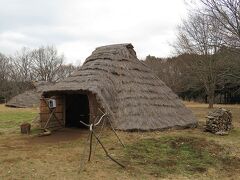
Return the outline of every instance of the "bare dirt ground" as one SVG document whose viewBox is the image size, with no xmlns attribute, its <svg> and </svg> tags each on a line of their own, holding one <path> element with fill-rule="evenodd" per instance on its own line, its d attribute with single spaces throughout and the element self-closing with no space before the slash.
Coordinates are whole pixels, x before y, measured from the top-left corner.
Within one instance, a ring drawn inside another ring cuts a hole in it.
<svg viewBox="0 0 240 180">
<path fill-rule="evenodd" d="M 29 136 L 19 134 L 19 129 L 16 127 L 15 131 L 8 133 L 4 130 L 0 135 L 0 179 L 239 179 L 240 175 L 240 170 L 237 164 L 232 163 L 228 161 L 223 161 L 228 165 L 228 169 L 224 171 L 225 166 L 216 163 L 216 166 L 209 166 L 206 170 L 189 173 L 168 173 L 160 176 L 153 171 L 157 167 L 163 166 L 163 164 L 149 164 L 147 161 L 144 166 L 137 164 L 132 164 L 134 157 L 130 157 L 126 156 L 126 152 L 117 140 L 112 131 L 106 129 L 102 132 L 101 139 L 111 155 L 122 163 L 126 165 L 126 169 L 121 168 L 106 157 L 100 146 L 94 141 L 93 154 L 91 162 L 87 162 L 88 152 L 88 147 L 87 143 L 88 131 L 80 129 L 63 129 L 53 132 L 51 136 L 37 137 L 33 134 Z M 227 152 L 226 157 L 240 158 L 240 105 L 224 106 L 231 109 L 233 113 L 235 129 L 227 136 L 218 136 L 208 133 L 202 131 L 202 126 L 205 121 L 204 117 L 209 110 L 205 104 L 191 103 L 185 103 L 191 109 L 199 120 L 201 126 L 196 129 L 174 130 L 169 130 L 161 132 L 147 132 L 143 133 L 139 132 L 124 132 L 118 131 L 119 136 L 123 140 L 125 144 L 134 147 L 134 143 L 144 140 L 152 139 L 157 140 L 163 140 L 169 137 L 178 137 L 205 138 L 204 142 L 215 143 L 227 148 Z M 155 152 L 154 146 L 150 151 Z M 170 163 L 170 171 L 173 167 Z M 195 162 L 201 165 L 202 162 Z M 183 149 L 185 153 L 187 149 Z"/>
<path fill-rule="evenodd" d="M 51 135 L 47 136 L 40 137 L 36 136 L 34 136 L 30 138 L 23 138 L 21 139 L 27 140 L 27 145 L 41 144 L 44 143 L 56 143 L 63 142 L 74 141 L 80 138 L 87 138 L 88 132 L 90 132 L 86 129 L 70 128 L 64 128 L 53 132 Z"/>
</svg>

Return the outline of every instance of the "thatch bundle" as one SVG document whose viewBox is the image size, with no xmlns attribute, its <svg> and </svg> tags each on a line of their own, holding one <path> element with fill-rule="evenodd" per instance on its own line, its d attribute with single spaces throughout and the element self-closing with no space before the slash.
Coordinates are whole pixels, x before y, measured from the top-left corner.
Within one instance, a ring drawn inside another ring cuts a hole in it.
<svg viewBox="0 0 240 180">
<path fill-rule="evenodd" d="M 38 81 L 40 82 L 34 82 L 33 85 L 33 89 L 26 91 L 16 96 L 15 96 L 9 100 L 6 104 L 6 106 L 13 107 L 25 108 L 26 107 L 35 107 L 39 106 L 39 100 L 41 96 L 43 89 L 52 84 L 52 83 L 47 82 L 43 81 Z"/>
<path fill-rule="evenodd" d="M 71 93 L 76 93 L 82 91 L 87 91 L 95 94 L 99 103 L 110 117 L 113 125 L 116 129 L 127 130 L 152 130 L 176 127 L 190 127 L 197 124 L 197 122 L 191 111 L 186 108 L 181 101 L 164 82 L 161 81 L 146 65 L 139 61 L 131 44 L 119 44 L 100 47 L 95 50 L 90 57 L 87 58 L 82 67 L 69 77 L 61 81 L 50 87 L 42 94 L 46 96 L 58 94 Z"/>
<path fill-rule="evenodd" d="M 216 134 L 224 135 L 229 133 L 227 132 L 233 128 L 232 123 L 232 114 L 230 110 L 227 110 L 223 108 L 220 108 L 208 113 L 206 124 L 206 130 Z"/>
</svg>

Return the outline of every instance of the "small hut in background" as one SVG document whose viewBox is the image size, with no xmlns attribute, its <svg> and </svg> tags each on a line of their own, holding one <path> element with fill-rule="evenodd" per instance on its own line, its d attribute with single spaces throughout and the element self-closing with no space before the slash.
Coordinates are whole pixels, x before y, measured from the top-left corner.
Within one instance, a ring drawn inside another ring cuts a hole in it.
<svg viewBox="0 0 240 180">
<path fill-rule="evenodd" d="M 29 90 L 26 91 L 16 96 L 15 96 L 9 100 L 6 104 L 6 106 L 11 107 L 25 108 L 28 107 L 38 107 L 40 102 L 40 100 L 39 100 L 43 91 L 43 89 L 50 85 L 52 85 L 53 84 L 48 82 L 42 81 L 38 81 L 40 82 L 33 82 L 33 89 Z"/>
<path fill-rule="evenodd" d="M 54 85 L 49 87 L 43 91 L 40 109 L 40 118 L 41 126 L 47 128 L 60 126 L 71 127 L 81 127 L 80 120 L 88 124 L 92 122 L 104 112 L 107 114 L 114 128 L 121 130 L 157 130 L 175 127 L 190 127 L 195 126 L 197 122 L 191 111 L 185 107 L 176 94 L 163 82 L 145 65 L 139 61 L 133 48 L 132 44 L 116 44 L 97 48 L 86 60 L 82 66 L 70 76 L 58 82 Z M 54 118 L 48 123 L 49 120 L 52 115 L 52 111 L 48 106 L 49 99 L 56 99 L 56 107 L 54 110 Z"/>
</svg>

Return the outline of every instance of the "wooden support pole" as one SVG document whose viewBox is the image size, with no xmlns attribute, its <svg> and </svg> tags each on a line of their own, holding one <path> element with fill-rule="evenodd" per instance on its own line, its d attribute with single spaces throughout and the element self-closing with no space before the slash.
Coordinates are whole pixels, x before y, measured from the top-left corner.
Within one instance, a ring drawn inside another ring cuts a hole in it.
<svg viewBox="0 0 240 180">
<path fill-rule="evenodd" d="M 110 119 L 107 117 L 108 120 L 111 128 L 114 133 L 121 144 L 125 149 L 125 146 L 117 134 L 111 123 Z"/>
<path fill-rule="evenodd" d="M 92 151 L 92 140 L 93 136 L 94 124 L 96 119 L 94 119 L 93 123 L 89 126 L 90 130 L 90 142 L 89 146 L 90 144 L 89 154 L 88 161 L 92 160 L 91 159 Z"/>
<path fill-rule="evenodd" d="M 93 136 L 95 137 L 97 141 L 101 146 L 105 153 L 107 157 L 117 164 L 123 168 L 125 168 L 125 166 L 116 160 L 112 157 L 110 156 L 108 152 L 104 146 L 101 142 L 99 138 L 96 134 L 95 135 L 94 128 L 95 124 L 96 126 L 100 123 L 102 119 L 106 114 L 104 113 L 96 124 L 95 123 L 95 118 L 93 123 L 89 125 L 81 121 L 80 122 L 86 126 L 89 127 L 90 133 L 90 149 L 88 159 L 89 162 L 91 159 L 92 149 L 92 145 L 93 141 L 92 140 Z M 111 122 L 109 122 L 111 126 L 111 128 L 114 133 L 115 134 L 122 145 L 124 147 L 125 147 L 124 145 L 118 136 L 113 127 L 111 124 Z M 110 121 L 109 118 L 108 120 Z"/>
<path fill-rule="evenodd" d="M 51 113 L 46 123 L 47 124 L 45 124 L 43 129 L 46 129 L 47 127 L 47 126 L 52 118 L 53 117 L 56 119 L 60 126 L 60 127 L 64 127 L 63 126 L 62 122 L 58 119 L 55 113 L 56 109 L 57 108 L 51 109 L 48 105 L 48 103 L 46 99 L 44 97 L 43 99 L 46 104 L 48 108 Z"/>
<path fill-rule="evenodd" d="M 88 161 L 92 160 L 91 159 L 92 149 L 92 143 L 93 133 L 94 132 L 90 131 L 90 145 L 89 154 Z"/>
<path fill-rule="evenodd" d="M 123 168 L 125 168 L 125 166 L 119 162 L 109 155 L 109 154 L 106 149 L 103 145 L 100 140 L 96 135 L 93 129 L 92 132 L 92 133 L 97 140 L 99 144 L 100 144 L 104 151 L 107 157 L 109 157 L 112 161 L 116 163 Z"/>
<path fill-rule="evenodd" d="M 55 112 L 55 108 L 51 113 L 46 123 L 47 124 L 45 124 L 43 129 L 46 129 L 48 124 L 49 124 L 50 121 L 52 117 L 54 112 Z"/>
</svg>

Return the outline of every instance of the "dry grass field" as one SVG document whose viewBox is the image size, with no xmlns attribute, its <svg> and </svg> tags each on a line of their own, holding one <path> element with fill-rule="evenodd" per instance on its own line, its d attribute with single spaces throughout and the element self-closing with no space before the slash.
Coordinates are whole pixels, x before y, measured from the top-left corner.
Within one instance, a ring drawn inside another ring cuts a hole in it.
<svg viewBox="0 0 240 180">
<path fill-rule="evenodd" d="M 19 132 L 19 125 L 23 122 L 30 122 L 38 114 L 38 109 L 23 109 L 7 108 L 0 104 L 0 179 L 239 179 L 240 175 L 240 105 L 216 105 L 227 108 L 232 110 L 233 118 L 234 128 L 228 136 L 219 136 L 203 131 L 203 127 L 206 115 L 209 110 L 206 104 L 202 104 L 185 102 L 186 106 L 191 109 L 199 120 L 199 127 L 195 129 L 175 130 L 168 130 L 160 132 L 118 132 L 119 136 L 125 144 L 126 148 L 121 146 L 114 135 L 110 130 L 106 129 L 101 132 L 101 139 L 111 155 L 120 162 L 124 164 L 126 168 L 122 168 L 107 158 L 99 145 L 94 144 L 91 162 L 87 162 L 88 150 L 86 140 L 88 136 L 88 131 L 79 129 L 64 129 L 54 132 L 51 136 L 37 137 L 37 130 L 33 130 L 32 135 L 21 135 Z"/>
</svg>

